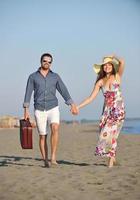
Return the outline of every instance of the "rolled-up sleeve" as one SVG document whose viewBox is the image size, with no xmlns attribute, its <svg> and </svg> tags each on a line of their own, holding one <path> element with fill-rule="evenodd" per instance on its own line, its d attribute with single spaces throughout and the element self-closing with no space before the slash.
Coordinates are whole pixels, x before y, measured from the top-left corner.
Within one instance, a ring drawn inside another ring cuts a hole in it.
<svg viewBox="0 0 140 200">
<path fill-rule="evenodd" d="M 23 106 L 24 108 L 29 107 L 32 93 L 34 88 L 33 79 L 31 75 L 30 75 L 27 82 L 25 95 L 24 100 Z"/>
<path fill-rule="evenodd" d="M 73 104 L 74 103 L 69 93 L 67 88 L 63 82 L 59 75 L 58 74 L 58 78 L 57 82 L 56 87 L 58 91 L 61 95 L 65 101 L 66 104 L 69 105 Z"/>
</svg>

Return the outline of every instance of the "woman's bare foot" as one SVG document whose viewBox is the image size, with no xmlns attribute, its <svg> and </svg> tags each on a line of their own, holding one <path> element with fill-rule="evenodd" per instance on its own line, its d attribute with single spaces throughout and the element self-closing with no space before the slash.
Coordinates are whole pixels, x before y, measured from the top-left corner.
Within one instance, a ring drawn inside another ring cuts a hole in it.
<svg viewBox="0 0 140 200">
<path fill-rule="evenodd" d="M 58 164 L 56 160 L 51 160 L 51 166 L 57 166 Z"/>
<path fill-rule="evenodd" d="M 115 157 L 111 157 L 110 159 L 109 157 L 109 162 L 108 167 L 111 168 L 116 164 L 116 161 Z"/>
</svg>

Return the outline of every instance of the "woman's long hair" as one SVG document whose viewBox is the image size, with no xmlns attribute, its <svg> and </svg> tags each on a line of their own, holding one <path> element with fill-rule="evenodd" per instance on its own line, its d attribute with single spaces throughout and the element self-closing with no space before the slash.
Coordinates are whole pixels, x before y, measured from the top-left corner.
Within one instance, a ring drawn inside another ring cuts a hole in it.
<svg viewBox="0 0 140 200">
<path fill-rule="evenodd" d="M 104 64 L 103 66 L 102 64 L 100 71 L 97 76 L 97 78 L 95 84 L 101 79 L 103 79 L 106 75 L 106 73 L 103 69 Z M 112 66 L 112 70 L 111 75 L 116 75 L 116 72 L 113 64 L 111 62 Z"/>
</svg>

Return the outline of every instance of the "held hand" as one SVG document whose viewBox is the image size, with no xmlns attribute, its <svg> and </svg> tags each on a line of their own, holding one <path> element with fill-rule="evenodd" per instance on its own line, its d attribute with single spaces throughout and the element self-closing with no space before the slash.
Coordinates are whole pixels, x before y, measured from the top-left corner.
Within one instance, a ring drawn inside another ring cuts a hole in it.
<svg viewBox="0 0 140 200">
<path fill-rule="evenodd" d="M 79 112 L 79 110 L 75 104 L 72 104 L 71 106 L 71 110 L 70 110 L 73 115 L 77 115 Z"/>
</svg>

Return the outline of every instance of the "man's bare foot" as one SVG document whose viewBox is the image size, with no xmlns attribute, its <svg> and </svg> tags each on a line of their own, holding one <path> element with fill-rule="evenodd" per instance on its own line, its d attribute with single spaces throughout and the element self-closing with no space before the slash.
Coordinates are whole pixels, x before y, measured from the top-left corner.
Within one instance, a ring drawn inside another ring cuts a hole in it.
<svg viewBox="0 0 140 200">
<path fill-rule="evenodd" d="M 48 160 L 45 160 L 44 163 L 44 167 L 49 168 L 51 164 L 50 163 Z"/>
</svg>

